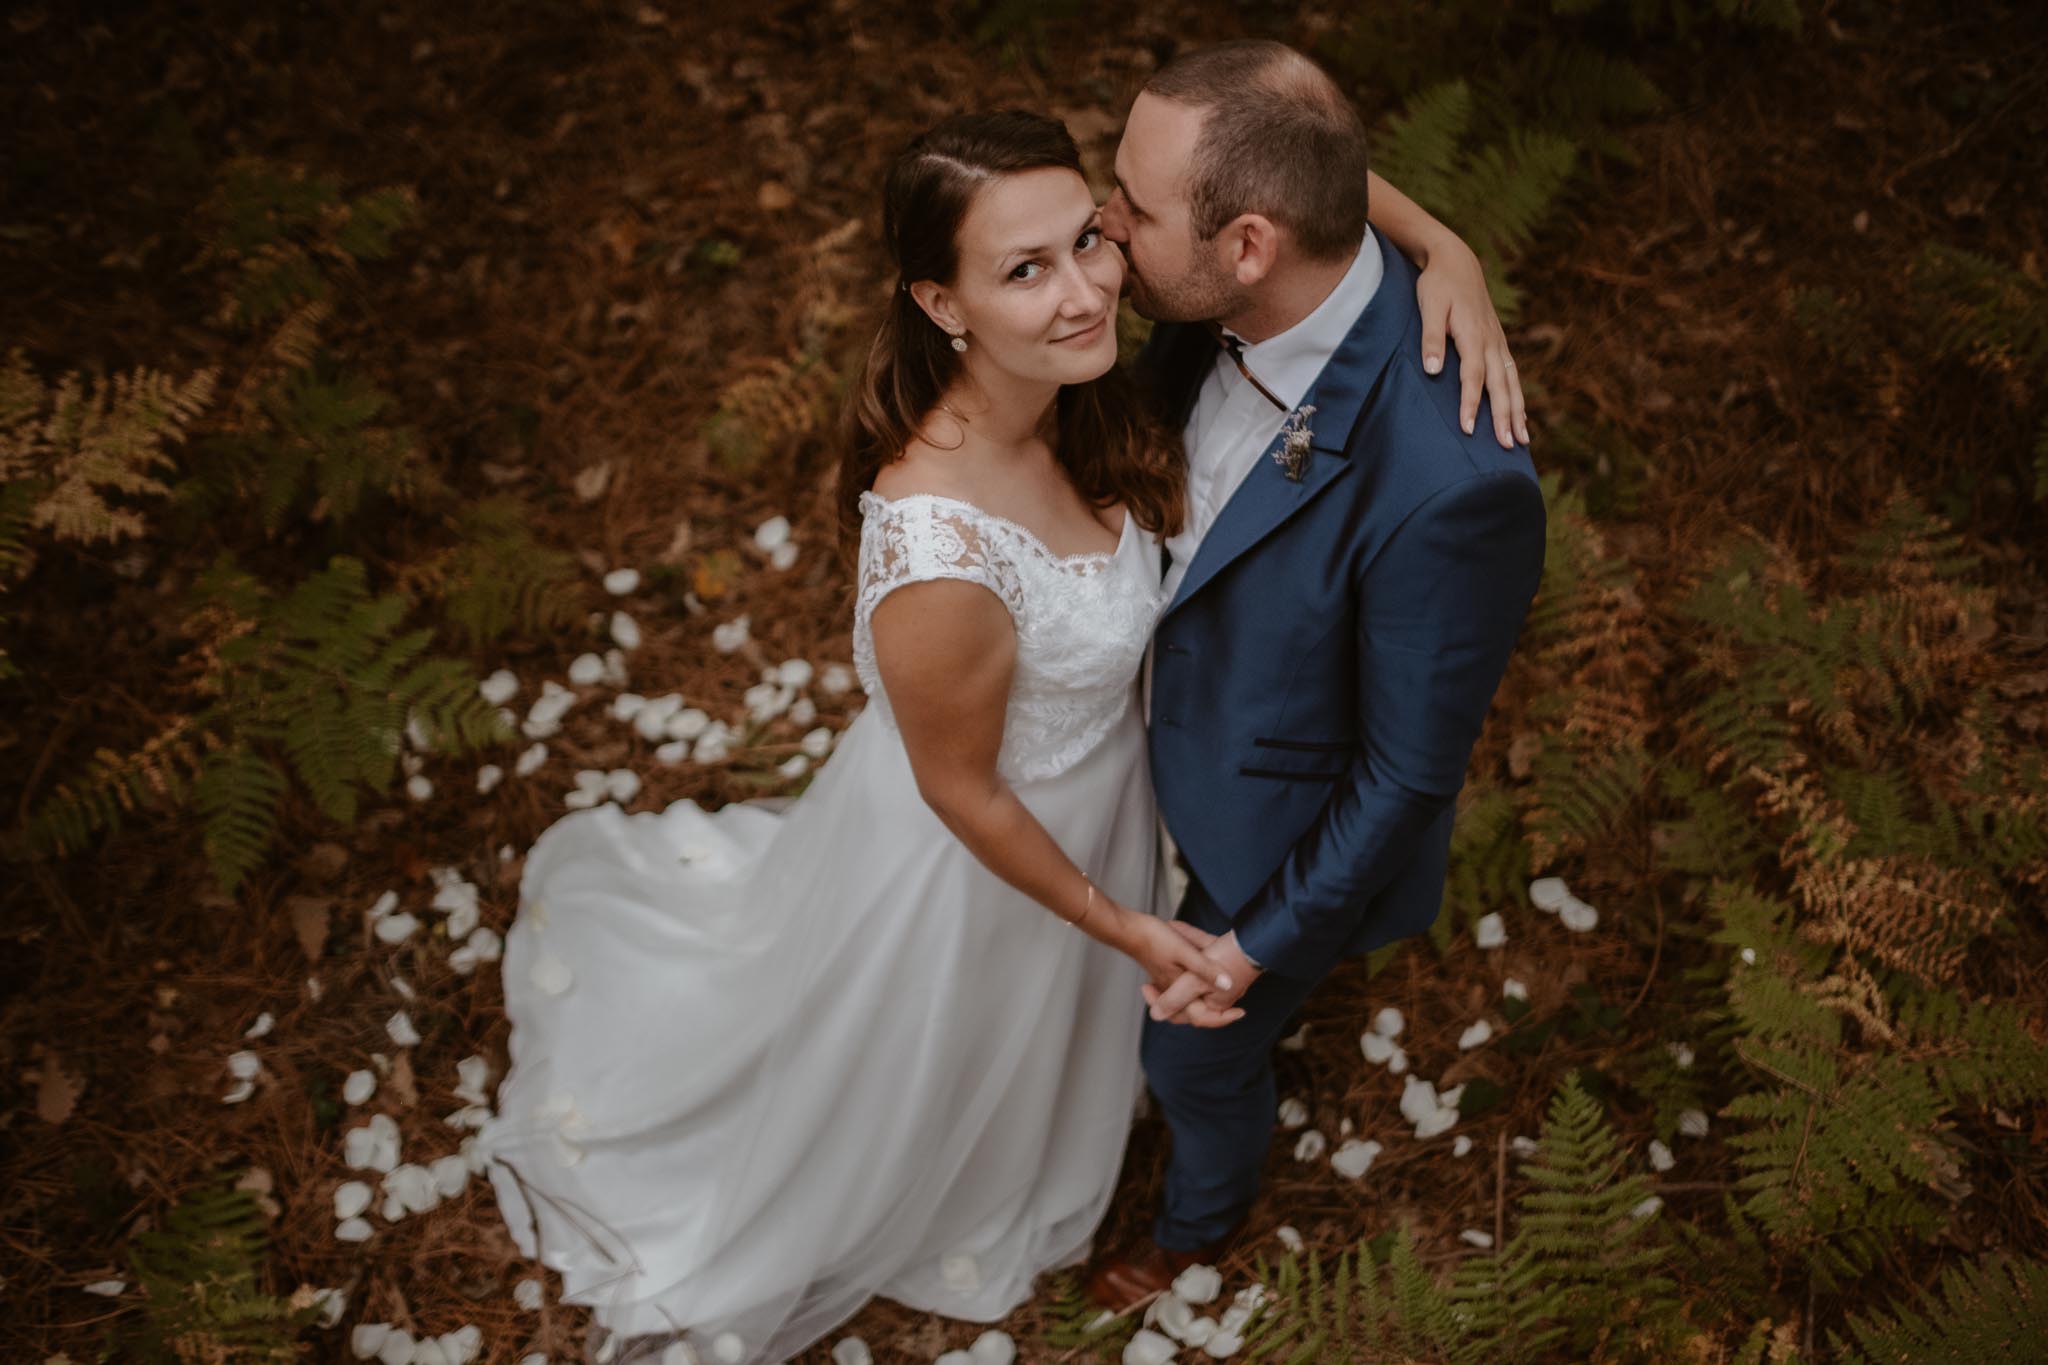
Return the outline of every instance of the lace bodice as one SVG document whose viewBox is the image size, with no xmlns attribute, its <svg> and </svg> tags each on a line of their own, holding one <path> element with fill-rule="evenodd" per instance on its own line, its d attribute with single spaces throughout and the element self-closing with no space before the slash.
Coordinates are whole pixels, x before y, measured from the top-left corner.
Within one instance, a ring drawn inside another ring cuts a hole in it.
<svg viewBox="0 0 2048 1365">
<path fill-rule="evenodd" d="M 1128 517 L 1116 551 L 1058 557 L 1027 529 L 965 502 L 935 494 L 916 494 L 892 500 L 864 491 L 853 643 L 855 668 L 868 696 L 893 729 L 895 723 L 875 665 L 871 618 L 876 605 L 895 588 L 918 581 L 954 579 L 980 583 L 1005 602 L 1017 632 L 1017 656 L 998 764 L 999 774 L 1013 781 L 1048 778 L 1076 764 L 1106 736 L 1132 703 L 1135 679 L 1155 620 L 1165 604 L 1151 541 Z"/>
</svg>

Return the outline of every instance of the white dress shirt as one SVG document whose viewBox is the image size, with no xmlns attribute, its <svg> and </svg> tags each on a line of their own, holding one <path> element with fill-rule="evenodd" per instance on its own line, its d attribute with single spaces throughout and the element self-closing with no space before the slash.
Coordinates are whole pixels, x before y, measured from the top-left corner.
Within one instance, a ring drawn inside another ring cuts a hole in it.
<svg viewBox="0 0 2048 1365">
<path fill-rule="evenodd" d="M 1181 532 L 1165 541 L 1172 560 L 1162 585 L 1170 602 L 1205 534 L 1276 436 L 1286 416 L 1245 379 L 1229 356 L 1219 348 L 1199 391 L 1183 432 L 1187 463 L 1188 514 Z M 1369 227 L 1350 267 L 1323 301 L 1302 320 L 1271 338 L 1241 346 L 1245 366 L 1291 410 L 1296 407 L 1374 295 L 1384 272 L 1380 247 Z"/>
</svg>

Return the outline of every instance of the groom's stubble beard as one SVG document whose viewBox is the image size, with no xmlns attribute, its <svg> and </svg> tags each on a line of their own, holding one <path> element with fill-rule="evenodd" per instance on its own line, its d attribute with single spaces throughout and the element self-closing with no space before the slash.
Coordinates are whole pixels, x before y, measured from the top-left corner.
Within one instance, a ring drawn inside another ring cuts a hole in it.
<svg viewBox="0 0 2048 1365">
<path fill-rule="evenodd" d="M 1153 322 L 1193 322 L 1231 317 L 1243 311 L 1248 302 L 1244 289 L 1229 275 L 1197 252 L 1197 263 L 1177 277 L 1159 280 L 1132 268 L 1128 272 L 1129 293 L 1133 309 L 1141 316 Z"/>
</svg>

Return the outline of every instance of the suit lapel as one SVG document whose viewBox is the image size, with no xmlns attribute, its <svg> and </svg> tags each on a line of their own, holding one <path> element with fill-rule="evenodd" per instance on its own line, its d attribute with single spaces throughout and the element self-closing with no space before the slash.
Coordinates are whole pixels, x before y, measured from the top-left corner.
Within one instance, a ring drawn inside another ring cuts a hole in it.
<svg viewBox="0 0 2048 1365">
<path fill-rule="evenodd" d="M 1167 612 L 1177 609 L 1233 561 L 1269 535 L 1350 467 L 1349 437 L 1415 315 L 1415 269 L 1391 246 L 1382 246 L 1384 272 L 1378 288 L 1303 399 L 1303 405 L 1312 405 L 1310 458 L 1300 481 L 1289 480 L 1275 457 L 1282 440 L 1276 436 L 1206 532 Z"/>
</svg>

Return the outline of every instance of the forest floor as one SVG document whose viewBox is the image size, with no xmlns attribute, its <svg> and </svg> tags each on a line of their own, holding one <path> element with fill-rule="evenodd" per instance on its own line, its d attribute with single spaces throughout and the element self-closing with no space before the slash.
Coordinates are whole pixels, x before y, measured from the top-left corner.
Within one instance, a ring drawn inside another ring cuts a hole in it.
<svg viewBox="0 0 2048 1365">
<path fill-rule="evenodd" d="M 1026 51 L 973 41 L 971 19 L 906 3 L 767 0 L 735 18 L 722 5 L 386 4 L 284 18 L 279 7 L 204 2 L 176 22 L 118 5 L 17 13 L 1 60 L 13 142 L 38 155 L 36 192 L 0 203 L 0 335 L 54 366 L 191 369 L 212 359 L 204 279 L 187 272 L 191 189 L 231 154 L 260 151 L 367 187 L 411 185 L 424 212 L 328 339 L 383 386 L 452 481 L 478 492 L 511 485 L 546 511 L 538 531 L 592 568 L 672 566 L 667 588 L 634 603 L 647 640 L 631 657 L 634 686 L 732 716 L 765 663 L 850 659 L 847 577 L 835 551 L 832 438 L 823 403 L 763 414 L 729 459 L 705 435 L 722 397 L 750 375 L 801 392 L 803 358 L 855 354 L 886 284 L 876 234 L 878 168 L 917 129 L 956 109 L 1010 102 L 1062 115 L 1105 174 L 1131 91 L 1172 46 L 1238 35 L 1258 6 L 1144 3 L 1050 24 Z M 559 814 L 570 768 L 642 767 L 637 809 L 756 796 L 785 746 L 730 767 L 657 768 L 591 705 L 570 714 L 549 770 L 474 798 L 466 765 L 430 764 L 443 798 L 373 808 L 347 832 L 298 811 L 286 856 L 230 900 L 213 891 L 192 825 L 145 826 L 0 892 L 9 981 L 1 998 L 0 1356 L 85 1359 L 120 1303 L 79 1292 L 121 1270 L 135 1218 L 226 1162 L 269 1173 L 275 1287 L 347 1285 L 349 1316 L 430 1332 L 481 1325 L 490 1361 L 581 1350 L 580 1310 L 515 1308 L 511 1286 L 526 1276 L 485 1183 L 356 1247 L 335 1242 L 329 1194 L 344 1170 L 338 1085 L 376 1051 L 400 1058 L 371 1105 L 450 1151 L 457 1059 L 481 1052 L 501 1075 L 506 1034 L 494 968 L 463 977 L 427 946 L 380 950 L 362 913 L 387 889 L 421 906 L 441 865 L 478 883 L 486 925 L 511 922 L 523 849 Z M 1738 526 L 1821 548 L 1899 483 L 1954 520 L 1988 564 L 2014 646 L 2048 656 L 2048 542 L 2026 469 L 2030 427 L 1981 395 L 1983 375 L 1904 369 L 1885 335 L 1851 366 L 1822 350 L 1784 302 L 1795 288 L 1890 300 L 1923 241 L 1939 236 L 2043 269 L 2043 156 L 2016 110 L 2043 97 L 2048 21 L 2016 4 L 1870 32 L 1827 8 L 1797 45 L 1710 41 L 1711 80 L 1672 79 L 1673 102 L 1628 133 L 1636 165 L 1611 164 L 1518 267 L 1526 301 L 1511 340 L 1531 387 L 1536 464 L 1552 469 L 1545 426 L 1591 432 L 1562 472 L 1597 501 L 1608 540 L 1647 573 L 1675 575 Z M 1249 1238 L 1221 1269 L 1234 1290 L 1287 1224 L 1331 1252 L 1404 1223 L 1436 1263 L 1470 1254 L 1462 1230 L 1494 1230 L 1512 1186 L 1496 1153 L 1536 1130 L 1558 1079 L 1634 1038 L 1561 1035 L 1525 1059 L 1456 1045 L 1516 977 L 1543 1011 L 1586 982 L 1652 1029 L 1663 913 L 1613 868 L 1573 884 L 1605 914 L 1591 935 L 1510 906 L 1505 948 L 1415 946 L 1375 977 L 1349 963 L 1312 997 L 1306 1048 L 1280 1054 L 1281 1085 L 1333 1139 L 1345 1121 L 1386 1145 L 1366 1180 L 1352 1182 L 1276 1140 Z M 62 615 L 62 589 L 24 607 L 50 649 L 27 710 L 5 720 L 10 793 L 145 731 L 161 708 L 105 662 L 160 645 L 147 578 L 119 605 Z M 1503 1103 L 1465 1125 L 1471 1155 L 1410 1138 L 1397 1113 L 1401 1082 L 1358 1057 L 1358 1031 L 1382 1005 L 1401 1009 L 1416 1069 L 1446 1085 L 1481 1076 L 1505 1088 Z M 889 1359 L 928 1360 L 980 1331 L 876 1301 L 847 1326 Z M 1144 1225 L 1155 1198 L 1165 1134 L 1150 1117 L 1137 1123 L 1102 1246 Z M 1733 1169 L 1712 1133 L 1658 1181 L 1668 1218 L 1718 1206 Z M 2048 1190 L 2016 1185 L 1984 1215 L 2011 1244 L 2048 1251 Z M 524 640 L 477 663 L 557 679 L 588 640 Z M 1505 764 L 1530 699 L 1511 672 L 1473 763 Z M 792 520 L 800 559 L 781 574 L 762 566 L 751 532 L 778 514 Z M 1263 28 L 1306 45 L 1340 25 L 1342 7 L 1311 4 Z M 265 1062 L 253 1099 L 224 1106 L 224 1056 L 252 1045 Z M 2048 999 L 2040 962 L 2012 961 L 2006 983 L 2016 998 Z M 746 614 L 754 644 L 730 655 L 709 647 L 712 627 Z M 1046 1308 L 1030 1305 L 1005 1324 L 1035 1361 Z M 403 1006 L 425 1039 L 399 1053 L 383 1022 Z M 345 1330 L 322 1335 L 317 1357 L 341 1359 Z M 844 724 L 848 703 L 820 697 L 823 723 Z M 265 1011 L 276 1029 L 251 1045 L 241 1035 Z"/>
</svg>

